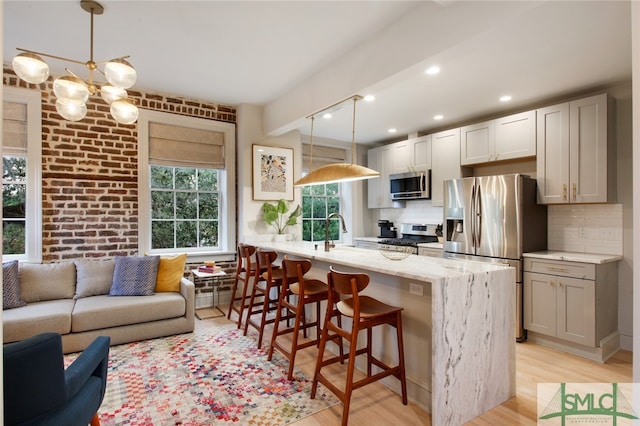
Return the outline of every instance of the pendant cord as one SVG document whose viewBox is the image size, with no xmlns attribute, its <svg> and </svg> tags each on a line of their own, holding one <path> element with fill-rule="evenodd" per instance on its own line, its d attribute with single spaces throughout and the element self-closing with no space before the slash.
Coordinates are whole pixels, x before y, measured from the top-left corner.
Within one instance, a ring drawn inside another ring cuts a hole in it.
<svg viewBox="0 0 640 426">
<path fill-rule="evenodd" d="M 91 12 L 90 13 L 91 17 L 90 24 L 90 32 L 91 30 L 90 37 L 90 61 L 93 62 L 94 60 L 94 53 L 93 49 L 94 43 L 94 15 L 93 8 L 91 8 Z"/>
<path fill-rule="evenodd" d="M 352 147 L 351 158 L 351 162 L 352 166 L 354 164 L 355 150 L 355 131 L 356 111 L 356 107 L 357 97 L 353 97 L 353 107 L 352 128 Z"/>
<path fill-rule="evenodd" d="M 311 123 L 310 142 L 310 151 L 309 170 L 313 170 L 312 164 L 313 160 L 313 133 L 315 116 L 311 116 Z"/>
</svg>

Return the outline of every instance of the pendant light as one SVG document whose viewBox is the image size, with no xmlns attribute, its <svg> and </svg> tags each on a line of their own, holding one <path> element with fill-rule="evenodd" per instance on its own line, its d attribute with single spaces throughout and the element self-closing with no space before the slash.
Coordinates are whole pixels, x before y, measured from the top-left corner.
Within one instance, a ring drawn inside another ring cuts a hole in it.
<svg viewBox="0 0 640 426">
<path fill-rule="evenodd" d="M 354 181 L 380 177 L 380 172 L 353 163 L 356 154 L 355 147 L 355 123 L 356 103 L 363 98 L 357 94 L 319 111 L 307 117 L 311 119 L 310 150 L 310 168 L 312 167 L 313 153 L 313 124 L 316 115 L 333 108 L 349 100 L 353 100 L 352 137 L 351 164 L 343 163 L 335 163 L 326 165 L 310 171 L 307 175 L 297 180 L 294 184 L 294 186 L 314 185 Z"/>
<path fill-rule="evenodd" d="M 85 65 L 88 70 L 88 77 L 87 82 L 66 69 L 70 75 L 61 76 L 54 81 L 54 93 L 56 97 L 56 110 L 65 120 L 76 121 L 83 119 L 87 112 L 86 102 L 90 96 L 100 92 L 103 99 L 110 107 L 111 114 L 118 123 L 125 124 L 131 124 L 138 119 L 138 108 L 128 97 L 126 90 L 135 84 L 137 76 L 136 72 L 132 65 L 125 60 L 128 56 L 121 57 L 106 61 L 95 63 L 93 57 L 94 15 L 101 15 L 104 11 L 103 6 L 94 0 L 81 0 L 80 4 L 83 9 L 91 14 L 90 51 L 90 59 L 85 62 L 19 48 L 22 53 L 15 56 L 12 62 L 13 68 L 20 79 L 33 84 L 41 84 L 49 78 L 49 67 L 42 56 L 78 64 Z M 108 82 L 98 86 L 94 80 L 94 74 L 96 70 L 103 74 Z M 97 66 L 104 64 L 104 72 Z"/>
</svg>

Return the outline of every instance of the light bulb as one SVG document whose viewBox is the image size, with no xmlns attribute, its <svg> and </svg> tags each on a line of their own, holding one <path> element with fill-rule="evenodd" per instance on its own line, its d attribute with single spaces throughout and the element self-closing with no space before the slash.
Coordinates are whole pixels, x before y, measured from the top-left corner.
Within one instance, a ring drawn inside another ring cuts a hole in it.
<svg viewBox="0 0 640 426">
<path fill-rule="evenodd" d="M 110 109 L 111 114 L 118 123 L 125 124 L 131 124 L 135 122 L 138 118 L 139 112 L 137 106 L 130 101 L 126 99 L 119 99 L 112 102 Z"/>
<path fill-rule="evenodd" d="M 77 100 L 85 103 L 89 96 L 89 90 L 86 84 L 79 78 L 72 76 L 65 75 L 58 78 L 54 81 L 53 89 L 56 97 L 61 98 Z"/>
<path fill-rule="evenodd" d="M 128 95 L 126 90 L 121 88 L 116 87 L 109 85 L 103 85 L 100 90 L 101 91 L 101 95 L 104 101 L 109 105 L 116 100 L 120 99 L 127 98 Z"/>
<path fill-rule="evenodd" d="M 33 84 L 39 84 L 47 80 L 49 76 L 49 67 L 40 56 L 29 52 L 25 52 L 19 54 L 13 58 L 12 65 L 14 70 L 20 79 Z"/>
<path fill-rule="evenodd" d="M 72 121 L 77 121 L 82 120 L 86 116 L 87 110 L 86 104 L 82 101 L 76 99 L 62 98 L 58 98 L 56 102 L 56 110 L 61 116 L 67 120 Z"/>
<path fill-rule="evenodd" d="M 108 62 L 105 66 L 105 75 L 110 84 L 116 87 L 126 89 L 131 87 L 135 84 L 137 77 L 136 71 L 128 62 L 123 59 L 115 59 Z"/>
</svg>

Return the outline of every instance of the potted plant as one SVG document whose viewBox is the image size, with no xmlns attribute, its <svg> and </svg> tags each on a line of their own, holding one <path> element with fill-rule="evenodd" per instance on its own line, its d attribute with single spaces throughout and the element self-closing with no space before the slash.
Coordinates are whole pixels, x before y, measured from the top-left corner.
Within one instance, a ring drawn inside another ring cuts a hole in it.
<svg viewBox="0 0 640 426">
<path fill-rule="evenodd" d="M 275 230 L 277 235 L 284 235 L 288 226 L 292 226 L 297 224 L 298 217 L 302 215 L 302 210 L 299 204 L 287 217 L 290 207 L 288 202 L 281 198 L 275 205 L 268 202 L 263 203 L 262 208 L 263 220 Z"/>
</svg>

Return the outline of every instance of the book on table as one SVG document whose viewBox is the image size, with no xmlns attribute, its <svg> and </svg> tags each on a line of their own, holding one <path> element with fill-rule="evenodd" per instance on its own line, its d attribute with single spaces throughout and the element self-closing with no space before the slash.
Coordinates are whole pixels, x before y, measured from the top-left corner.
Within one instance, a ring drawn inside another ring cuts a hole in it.
<svg viewBox="0 0 640 426">
<path fill-rule="evenodd" d="M 211 266 L 211 267 L 203 265 L 198 267 L 198 271 L 201 272 L 206 273 L 210 273 L 212 274 L 217 273 L 222 271 L 222 267 L 218 266 Z"/>
</svg>

